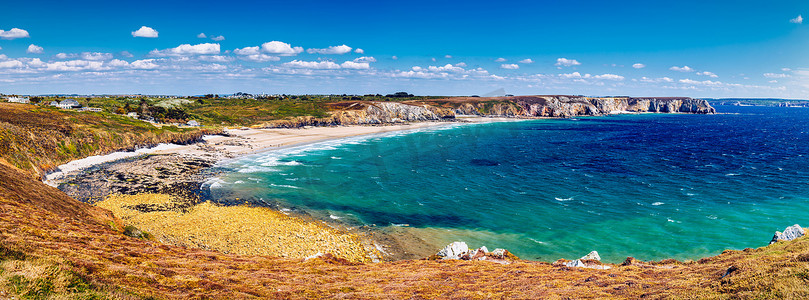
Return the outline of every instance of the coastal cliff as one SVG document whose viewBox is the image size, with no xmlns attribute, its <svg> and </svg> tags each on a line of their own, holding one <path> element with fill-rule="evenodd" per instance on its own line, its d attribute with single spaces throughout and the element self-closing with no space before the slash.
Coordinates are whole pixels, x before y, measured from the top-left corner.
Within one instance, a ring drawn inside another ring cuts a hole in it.
<svg viewBox="0 0 809 300">
<path fill-rule="evenodd" d="M 681 97 L 648 97 L 642 98 L 620 97 L 598 98 L 578 96 L 557 96 L 527 96 L 484 98 L 470 97 L 445 99 L 426 101 L 421 100 L 402 102 L 341 102 L 329 104 L 328 117 L 305 116 L 282 120 L 273 121 L 261 124 L 255 127 L 276 128 L 292 128 L 306 126 L 360 125 L 373 124 L 387 124 L 426 121 L 452 120 L 461 115 L 469 115 L 485 117 L 511 117 L 520 118 L 551 117 L 564 118 L 578 116 L 596 116 L 620 113 L 678 113 L 711 114 L 717 112 L 706 100 Z"/>
</svg>

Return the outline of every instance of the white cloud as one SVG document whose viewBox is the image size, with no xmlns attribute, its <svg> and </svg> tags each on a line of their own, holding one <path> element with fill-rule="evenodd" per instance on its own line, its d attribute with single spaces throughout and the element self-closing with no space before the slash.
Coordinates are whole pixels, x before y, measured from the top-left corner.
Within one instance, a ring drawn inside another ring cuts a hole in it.
<svg viewBox="0 0 809 300">
<path fill-rule="evenodd" d="M 712 78 L 718 78 L 719 76 L 713 73 L 708 71 L 703 71 L 705 72 L 698 72 L 695 74 L 702 76 L 708 76 Z"/>
<path fill-rule="evenodd" d="M 215 55 L 204 55 L 197 58 L 201 61 L 214 62 L 229 62 L 234 60 L 234 58 L 229 56 Z"/>
<path fill-rule="evenodd" d="M 357 48 L 353 51 L 356 53 L 360 54 L 364 54 L 364 50 L 360 48 Z"/>
<path fill-rule="evenodd" d="M 238 48 L 234 50 L 233 51 L 234 54 L 241 55 L 255 55 L 260 53 L 260 49 L 257 45 L 253 47 L 245 47 L 240 49 Z"/>
<path fill-rule="evenodd" d="M 501 64 L 500 68 L 505 69 L 519 69 L 519 65 L 515 64 Z"/>
<path fill-rule="evenodd" d="M 596 79 L 612 80 L 617 81 L 621 81 L 625 79 L 625 77 L 619 75 L 613 74 L 604 74 L 600 75 L 596 75 L 592 77 Z"/>
<path fill-rule="evenodd" d="M 723 84 L 721 83 L 723 82 L 717 81 L 706 80 L 704 81 L 697 81 L 689 79 L 682 79 L 678 81 L 681 83 L 696 85 L 716 86 Z"/>
<path fill-rule="evenodd" d="M 0 30 L 0 39 L 10 40 L 13 39 L 22 38 L 26 38 L 30 37 L 29 33 L 25 30 L 17 28 L 13 28 L 7 31 L 3 30 Z"/>
<path fill-rule="evenodd" d="M 641 82 L 656 83 L 664 82 L 669 83 L 673 82 L 674 80 L 668 77 L 663 77 L 654 79 L 646 77 L 642 77 L 640 80 Z"/>
<path fill-rule="evenodd" d="M 269 55 L 258 53 L 260 54 L 254 54 L 246 55 L 239 58 L 247 61 L 260 62 L 275 61 L 279 61 L 281 57 Z"/>
<path fill-rule="evenodd" d="M 85 52 L 81 53 L 81 58 L 85 60 L 98 61 L 109 60 L 113 58 L 113 56 L 111 53 L 89 52 Z"/>
<path fill-rule="evenodd" d="M 396 60 L 400 59 L 397 57 L 399 56 L 392 56 L 391 59 Z"/>
<path fill-rule="evenodd" d="M 55 55 L 55 58 L 59 59 L 63 59 L 74 58 L 78 56 L 75 54 L 59 53 Z"/>
<path fill-rule="evenodd" d="M 507 61 L 506 59 L 501 57 L 502 58 L 498 58 L 493 61 L 497 62 L 503 62 Z"/>
<path fill-rule="evenodd" d="M 577 79 L 581 80 L 586 79 L 611 80 L 616 81 L 621 81 L 625 79 L 625 77 L 619 75 L 613 74 L 606 74 L 596 75 L 586 74 L 582 75 L 581 73 L 577 72 L 572 72 L 574 73 L 560 74 L 558 76 L 565 79 Z"/>
<path fill-rule="evenodd" d="M 466 71 L 466 70 L 460 67 L 454 66 L 450 64 L 447 64 L 443 66 L 430 66 L 426 69 L 432 72 L 462 72 Z M 422 70 L 422 68 L 420 67 L 414 67 L 412 68 L 416 71 Z"/>
<path fill-rule="evenodd" d="M 641 63 L 636 63 L 632 65 L 633 68 L 638 69 L 644 68 L 647 66 Z"/>
<path fill-rule="evenodd" d="M 158 65 L 154 63 L 155 59 L 145 59 L 141 60 L 137 60 L 130 63 L 130 66 L 135 69 L 155 69 L 159 67 Z"/>
<path fill-rule="evenodd" d="M 327 48 L 323 48 L 321 49 L 317 48 L 313 48 L 307 49 L 308 54 L 309 53 L 326 54 L 338 54 L 340 55 L 345 54 L 351 52 L 352 48 L 344 44 L 345 45 L 335 46 L 331 46 Z"/>
<path fill-rule="evenodd" d="M 454 58 L 452 56 L 452 55 L 446 54 L 448 55 L 443 56 L 448 59 Z"/>
<path fill-rule="evenodd" d="M 771 80 L 767 82 L 771 83 L 778 83 L 778 81 L 776 80 Z"/>
<path fill-rule="evenodd" d="M 563 66 L 567 67 L 572 66 L 581 65 L 581 63 L 574 59 L 560 58 L 558 58 L 556 64 L 554 65 L 559 66 Z"/>
<path fill-rule="evenodd" d="M 152 28 L 146 26 L 142 26 L 141 28 L 135 31 L 131 32 L 132 36 L 135 37 L 156 38 L 158 37 L 158 32 Z"/>
<path fill-rule="evenodd" d="M 18 68 L 23 67 L 23 63 L 17 60 L 7 60 L 9 61 L 4 61 L 0 62 L 0 68 Z"/>
<path fill-rule="evenodd" d="M 767 78 L 783 78 L 790 77 L 788 74 L 778 73 L 764 73 L 763 76 Z"/>
<path fill-rule="evenodd" d="M 467 65 L 465 62 L 460 62 L 455 64 L 456 67 L 460 67 L 464 68 L 468 66 Z"/>
<path fill-rule="evenodd" d="M 330 61 L 322 61 L 318 62 L 312 61 L 304 61 L 294 60 L 282 65 L 295 68 L 318 69 L 341 69 L 340 65 Z"/>
<path fill-rule="evenodd" d="M 431 58 L 431 61 L 436 62 L 436 58 Z"/>
<path fill-rule="evenodd" d="M 282 56 L 292 56 L 297 54 L 303 52 L 303 47 L 293 47 L 289 44 L 283 42 L 277 41 L 272 41 L 270 42 L 266 42 L 261 45 L 261 50 L 267 53 L 274 54 Z"/>
<path fill-rule="evenodd" d="M 110 60 L 107 64 L 112 67 L 124 67 L 129 66 L 129 63 L 127 61 L 116 59 Z"/>
<path fill-rule="evenodd" d="M 44 50 L 43 47 L 38 46 L 33 44 L 30 44 L 27 49 L 27 53 L 37 54 L 42 53 L 43 53 Z"/>
<path fill-rule="evenodd" d="M 355 59 L 352 61 L 359 63 L 370 63 L 378 61 L 373 57 L 367 57 L 363 56 Z"/>
<path fill-rule="evenodd" d="M 671 68 L 668 68 L 673 71 L 684 72 L 692 72 L 695 70 L 693 69 L 686 65 L 687 66 L 680 67 L 676 66 L 672 66 Z"/>
<path fill-rule="evenodd" d="M 563 74 L 559 74 L 559 76 L 563 78 L 572 79 L 583 78 L 583 76 L 578 72 L 572 72 L 574 73 Z M 586 74 L 586 77 L 588 78 L 591 76 L 588 74 Z"/>
<path fill-rule="evenodd" d="M 207 38 L 207 35 L 204 33 L 199 33 L 197 36 L 197 38 Z"/>
<path fill-rule="evenodd" d="M 798 24 L 802 24 L 803 20 L 802 15 L 800 15 L 795 18 L 789 20 L 790 23 Z"/>
<path fill-rule="evenodd" d="M 178 47 L 161 50 L 156 49 L 149 52 L 150 55 L 155 56 L 173 56 L 196 55 L 201 55 L 220 54 L 220 45 L 217 43 L 203 43 L 198 45 L 183 44 L 178 46 Z"/>
<path fill-rule="evenodd" d="M 535 62 L 532 59 L 528 58 L 529 59 L 524 59 L 518 62 L 524 64 L 530 64 Z"/>
<path fill-rule="evenodd" d="M 45 68 L 49 71 L 75 71 L 92 70 L 96 71 L 104 69 L 103 66 L 103 62 L 98 61 L 76 60 L 71 60 L 69 61 L 60 61 L 48 63 Z"/>
<path fill-rule="evenodd" d="M 365 62 L 346 61 L 340 65 L 342 68 L 351 69 L 369 69 L 370 67 L 369 63 Z"/>
<path fill-rule="evenodd" d="M 785 72 L 790 71 L 792 70 L 789 68 L 782 68 L 781 70 Z"/>
<path fill-rule="evenodd" d="M 39 59 L 40 58 L 35 58 L 28 62 L 28 65 L 29 67 L 38 68 L 45 66 L 46 64 Z"/>
<path fill-rule="evenodd" d="M 213 37 L 211 37 L 211 40 L 216 41 L 221 41 L 225 40 L 225 37 L 221 35 Z"/>
<path fill-rule="evenodd" d="M 122 56 L 132 58 L 130 57 L 134 57 L 135 56 L 131 53 L 127 51 L 121 51 L 120 54 Z"/>
</svg>

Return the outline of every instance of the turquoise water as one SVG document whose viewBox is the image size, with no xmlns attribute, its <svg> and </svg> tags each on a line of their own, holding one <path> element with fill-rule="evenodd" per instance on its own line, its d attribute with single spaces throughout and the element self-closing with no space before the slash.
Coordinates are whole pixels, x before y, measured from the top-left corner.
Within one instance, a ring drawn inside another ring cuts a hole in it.
<svg viewBox="0 0 809 300">
<path fill-rule="evenodd" d="M 506 248 L 522 258 L 549 261 L 561 258 L 574 259 L 596 249 L 607 262 L 618 262 L 630 255 L 643 260 L 671 258 L 695 259 L 720 253 L 726 249 L 766 246 L 774 231 L 796 223 L 809 224 L 809 109 L 788 108 L 718 107 L 720 115 L 652 114 L 446 126 L 428 130 L 337 140 L 248 156 L 226 165 L 227 172 L 210 183 L 211 199 L 226 202 L 236 195 L 256 204 L 279 203 L 284 207 L 301 208 L 323 218 L 332 218 L 352 224 L 375 224 L 379 226 L 403 226 L 437 246 L 457 239 L 475 246 Z"/>
</svg>

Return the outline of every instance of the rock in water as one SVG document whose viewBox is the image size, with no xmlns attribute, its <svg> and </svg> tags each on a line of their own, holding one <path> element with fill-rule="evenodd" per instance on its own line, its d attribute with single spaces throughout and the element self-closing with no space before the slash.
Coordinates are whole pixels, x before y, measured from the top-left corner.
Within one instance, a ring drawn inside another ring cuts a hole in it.
<svg viewBox="0 0 809 300">
<path fill-rule="evenodd" d="M 458 259 L 470 250 L 465 242 L 453 242 L 437 253 L 438 256 L 442 257 L 442 259 Z"/>
<path fill-rule="evenodd" d="M 580 258 L 580 260 L 593 260 L 600 261 L 601 259 L 597 251 L 591 251 L 590 253 Z"/>
<path fill-rule="evenodd" d="M 776 231 L 770 243 L 772 244 L 778 241 L 787 241 L 792 240 L 805 235 L 805 230 L 796 224 L 788 227 L 783 231 L 785 232 Z"/>
</svg>

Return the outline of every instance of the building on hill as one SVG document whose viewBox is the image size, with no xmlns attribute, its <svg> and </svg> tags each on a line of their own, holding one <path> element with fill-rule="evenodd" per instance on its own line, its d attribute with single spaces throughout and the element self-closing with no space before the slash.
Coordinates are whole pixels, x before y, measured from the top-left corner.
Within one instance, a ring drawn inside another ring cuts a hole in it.
<svg viewBox="0 0 809 300">
<path fill-rule="evenodd" d="M 193 126 L 195 127 L 200 126 L 200 123 L 197 121 L 195 120 L 191 120 L 187 122 L 188 127 L 189 126 Z"/>
<path fill-rule="evenodd" d="M 81 108 L 81 106 L 76 100 L 72 99 L 67 99 L 58 103 L 57 107 L 61 108 L 62 109 L 68 109 Z"/>
<path fill-rule="evenodd" d="M 49 105 L 52 106 L 57 107 L 59 106 L 59 102 L 57 101 L 51 101 Z"/>
<path fill-rule="evenodd" d="M 15 103 L 29 104 L 30 103 L 30 99 L 27 97 L 9 97 L 7 98 L 8 102 Z"/>
</svg>

